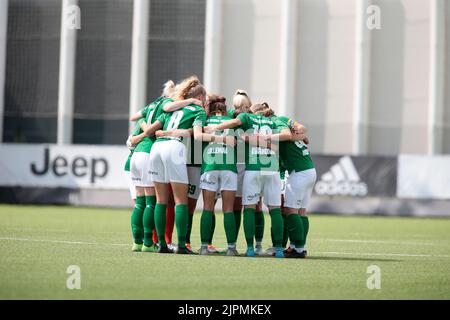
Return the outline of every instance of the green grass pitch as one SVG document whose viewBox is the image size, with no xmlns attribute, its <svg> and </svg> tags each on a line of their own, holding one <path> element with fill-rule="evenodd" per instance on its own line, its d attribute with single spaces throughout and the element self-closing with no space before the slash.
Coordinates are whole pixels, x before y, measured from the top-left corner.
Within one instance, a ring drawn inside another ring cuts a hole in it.
<svg viewBox="0 0 450 320">
<path fill-rule="evenodd" d="M 158 255 L 153 253 L 131 253 L 130 210 L 123 210 L 37 206 L 18 206 L 0 205 L 0 299 L 450 299 L 450 220 L 440 219 L 376 217 L 355 217 L 314 215 L 310 216 L 309 259 L 277 259 L 269 257 L 247 258 L 243 257 Z M 66 288 L 67 267 L 75 264 L 81 269 L 81 290 L 70 290 Z M 369 276 L 367 269 L 372 264 L 381 269 L 381 289 L 368 289 L 366 284 Z M 221 214 L 218 214 L 214 243 L 219 247 L 226 247 Z M 193 247 L 199 248 L 199 213 L 195 217 L 193 231 Z M 267 215 L 264 248 L 270 245 L 269 219 Z M 245 246 L 241 227 L 238 248 L 242 253 Z"/>
</svg>

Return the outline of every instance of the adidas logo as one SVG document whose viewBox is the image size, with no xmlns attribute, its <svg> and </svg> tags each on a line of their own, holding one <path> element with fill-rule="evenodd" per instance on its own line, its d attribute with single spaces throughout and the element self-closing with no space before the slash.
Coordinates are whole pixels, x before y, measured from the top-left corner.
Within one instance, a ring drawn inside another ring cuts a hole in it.
<svg viewBox="0 0 450 320">
<path fill-rule="evenodd" d="M 361 181 L 359 176 L 353 163 L 349 156 L 344 156 L 325 173 L 321 177 L 320 181 L 317 182 L 315 186 L 315 192 L 320 195 L 333 195 L 356 196 L 366 196 L 368 192 L 367 184 Z"/>
</svg>

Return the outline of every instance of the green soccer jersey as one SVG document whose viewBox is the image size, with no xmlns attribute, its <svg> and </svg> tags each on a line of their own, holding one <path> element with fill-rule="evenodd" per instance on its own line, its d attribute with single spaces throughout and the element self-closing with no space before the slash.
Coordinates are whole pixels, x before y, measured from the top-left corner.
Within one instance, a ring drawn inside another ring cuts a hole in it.
<svg viewBox="0 0 450 320">
<path fill-rule="evenodd" d="M 274 151 L 268 148 L 254 146 L 247 143 L 246 142 L 245 159 L 246 170 L 255 171 L 265 170 L 274 171 L 279 171 L 279 157 Z M 268 135 L 278 133 L 279 131 L 289 127 L 281 122 L 276 123 L 271 119 L 261 115 L 242 113 L 236 117 L 242 122 L 241 128 L 244 132 L 252 134 L 261 134 Z"/>
<path fill-rule="evenodd" d="M 229 117 L 234 118 L 235 116 L 235 114 L 236 110 L 234 109 L 229 108 L 228 110 L 227 108 L 227 114 Z"/>
<path fill-rule="evenodd" d="M 142 131 L 141 127 L 140 126 L 144 119 L 139 119 L 135 124 L 135 126 L 133 130 L 132 135 L 133 136 L 139 135 Z M 127 159 L 125 163 L 124 170 L 126 171 L 130 171 L 130 166 L 131 158 L 133 154 L 134 150 L 131 150 Z"/>
<path fill-rule="evenodd" d="M 199 126 L 203 127 L 206 120 L 206 114 L 205 110 L 201 107 L 195 104 L 191 104 L 179 110 L 169 113 L 163 113 L 159 116 L 157 120 L 163 125 L 163 130 L 166 131 L 178 129 L 190 129 L 195 126 Z M 174 140 L 183 141 L 182 137 L 160 137 L 156 141 L 161 141 Z"/>
<path fill-rule="evenodd" d="M 203 156 L 202 173 L 215 170 L 228 170 L 237 173 L 237 169 L 236 164 L 237 160 L 236 155 L 236 149 L 224 143 L 212 142 L 207 142 L 203 144 Z M 206 121 L 206 126 L 219 125 L 225 121 L 233 119 L 228 116 L 210 116 Z M 234 136 L 229 129 L 220 132 L 216 132 L 215 135 L 229 135 Z"/>
<path fill-rule="evenodd" d="M 314 164 L 311 158 L 310 153 L 306 144 L 302 141 L 284 141 L 280 143 L 280 157 L 284 167 L 286 168 L 288 172 L 297 171 L 302 171 L 314 168 Z M 279 116 L 277 117 L 273 117 L 274 121 L 283 123 L 289 125 L 294 122 L 287 117 L 283 116 Z"/>
<path fill-rule="evenodd" d="M 163 109 L 164 105 L 170 102 L 173 102 L 173 100 L 169 98 L 163 98 L 161 97 L 149 104 L 149 105 L 142 109 L 141 113 L 145 119 L 147 125 L 153 124 L 159 116 L 163 113 Z M 154 135 L 150 137 L 145 137 L 137 146 L 134 151 L 137 152 L 141 152 L 150 153 L 152 145 L 156 139 Z"/>
</svg>

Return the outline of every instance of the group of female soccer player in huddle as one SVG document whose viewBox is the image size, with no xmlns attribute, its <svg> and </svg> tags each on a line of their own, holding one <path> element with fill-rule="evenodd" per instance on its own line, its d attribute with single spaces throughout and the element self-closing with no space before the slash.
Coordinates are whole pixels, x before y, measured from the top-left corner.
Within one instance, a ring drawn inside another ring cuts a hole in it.
<svg viewBox="0 0 450 320">
<path fill-rule="evenodd" d="M 136 123 L 134 132 L 126 142 L 131 151 L 125 167 L 126 172 L 130 170 L 132 195 L 135 191 L 135 204 L 131 217 L 131 225 L 134 242 L 132 251 L 186 254 L 193 254 L 190 238 L 194 211 L 201 191 L 203 196 L 203 210 L 200 222 L 201 256 L 217 252 L 212 242 L 215 225 L 214 207 L 218 198 L 222 198 L 223 221 L 228 246 L 226 256 L 237 256 L 236 243 L 242 220 L 247 248 L 245 255 L 251 257 L 258 255 L 272 255 L 279 258 L 305 258 L 307 254 L 305 247 L 309 226 L 309 221 L 306 212 L 316 178 L 316 172 L 308 150 L 309 143 L 305 127 L 285 116 L 277 116 L 267 103 L 252 103 L 246 91 L 238 90 L 233 98 L 232 108 L 227 108 L 224 97 L 207 93 L 197 77 L 193 76 L 182 81 L 176 85 L 170 80 L 165 84 L 161 96 L 131 117 Z M 264 251 L 262 245 L 265 222 L 262 203 L 269 209 L 271 227 L 272 247 Z M 175 223 L 178 239 L 177 247 L 172 244 L 172 232 Z M 289 239 L 291 244 L 286 248 Z"/>
</svg>

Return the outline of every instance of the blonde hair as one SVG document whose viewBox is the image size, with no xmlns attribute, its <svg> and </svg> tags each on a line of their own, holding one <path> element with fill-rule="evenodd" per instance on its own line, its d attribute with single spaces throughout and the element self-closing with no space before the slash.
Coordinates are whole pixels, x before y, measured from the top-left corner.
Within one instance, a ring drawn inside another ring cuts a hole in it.
<svg viewBox="0 0 450 320">
<path fill-rule="evenodd" d="M 244 113 L 248 113 L 252 104 L 251 100 L 246 91 L 241 89 L 238 89 L 235 94 L 233 98 L 233 106 L 236 111 L 235 114 Z"/>
<path fill-rule="evenodd" d="M 269 107 L 268 103 L 264 102 L 260 103 L 258 103 L 253 105 L 250 107 L 250 111 L 254 114 L 260 114 L 264 116 L 265 117 L 270 117 L 274 115 L 275 114 L 273 110 Z"/>
<path fill-rule="evenodd" d="M 188 78 L 183 80 L 178 86 L 177 92 L 174 96 L 174 100 L 183 100 L 189 98 L 196 98 L 202 96 L 206 96 L 206 91 L 197 76 L 192 76 Z"/>
<path fill-rule="evenodd" d="M 175 84 L 172 80 L 168 80 L 163 86 L 162 97 L 166 98 L 171 97 L 174 93 L 176 89 L 176 85 Z"/>
</svg>

